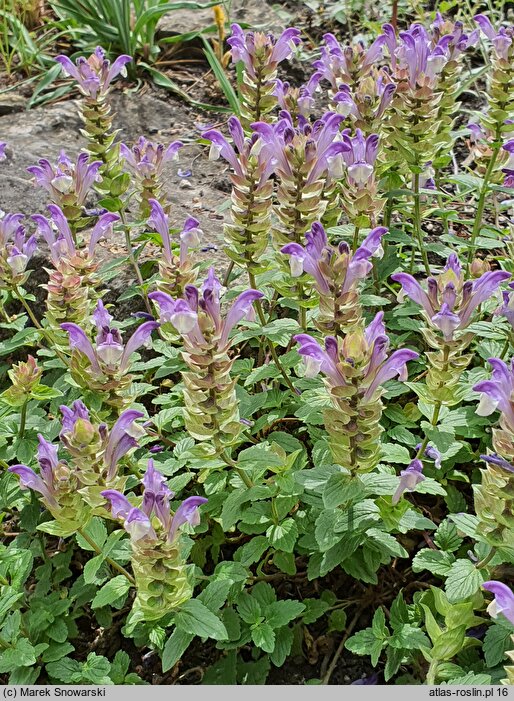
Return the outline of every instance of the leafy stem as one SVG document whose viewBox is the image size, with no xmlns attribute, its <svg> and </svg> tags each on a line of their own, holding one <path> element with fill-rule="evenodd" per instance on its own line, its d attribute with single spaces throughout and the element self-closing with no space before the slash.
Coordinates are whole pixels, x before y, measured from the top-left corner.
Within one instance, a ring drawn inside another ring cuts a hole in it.
<svg viewBox="0 0 514 701">
<path fill-rule="evenodd" d="M 292 383 L 281 363 L 273 343 L 270 339 L 263 337 L 261 341 L 266 342 L 269 348 L 271 355 L 276 366 L 282 375 L 286 384 L 292 392 L 296 395 L 298 392 Z M 264 326 L 266 325 L 266 320 L 260 299 L 255 301 L 255 306 L 260 323 Z M 251 288 L 256 289 L 256 282 L 254 274 L 248 270 L 248 274 Z"/>
<path fill-rule="evenodd" d="M 134 577 L 123 567 L 117 563 L 109 557 L 104 555 L 100 547 L 85 533 L 83 529 L 78 529 L 77 533 L 78 532 L 81 536 L 91 547 L 98 555 L 102 555 L 107 563 L 114 569 L 126 577 L 131 584 L 135 586 L 136 583 Z"/>
<path fill-rule="evenodd" d="M 469 249 L 467 264 L 467 271 L 468 273 L 475 251 L 475 245 L 476 239 L 481 229 L 487 194 L 488 194 L 490 181 L 494 170 L 501 147 L 501 127 L 499 124 L 496 129 L 495 138 L 490 159 L 482 182 L 478 201 L 477 210 L 473 226 Z"/>
</svg>

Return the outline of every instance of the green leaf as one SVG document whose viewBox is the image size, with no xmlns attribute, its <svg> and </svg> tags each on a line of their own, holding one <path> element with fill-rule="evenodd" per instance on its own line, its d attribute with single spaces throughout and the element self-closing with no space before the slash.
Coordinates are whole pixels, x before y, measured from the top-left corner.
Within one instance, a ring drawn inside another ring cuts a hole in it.
<svg viewBox="0 0 514 701">
<path fill-rule="evenodd" d="M 88 654 L 86 661 L 83 663 L 81 673 L 83 678 L 95 684 L 103 684 L 111 682 L 108 676 L 110 671 L 110 662 L 104 657 L 93 652 Z"/>
<path fill-rule="evenodd" d="M 284 627 L 274 632 L 276 636 L 274 649 L 270 656 L 271 661 L 275 666 L 280 667 L 283 665 L 291 650 L 294 638 L 294 630 L 288 627 Z"/>
<path fill-rule="evenodd" d="M 211 638 L 217 640 L 226 640 L 228 636 L 226 629 L 221 620 L 200 601 L 197 599 L 191 599 L 183 604 L 175 617 L 175 622 L 176 626 L 186 632 L 205 638 Z"/>
<path fill-rule="evenodd" d="M 448 685 L 475 685 L 479 686 L 484 685 L 491 685 L 491 676 L 483 673 L 477 674 L 473 672 L 468 672 L 466 675 L 454 678 L 447 682 Z"/>
<path fill-rule="evenodd" d="M 430 423 L 425 421 L 421 423 L 421 427 L 430 440 L 439 451 L 444 454 L 455 441 L 455 431 L 446 431 L 440 426 L 434 428 Z"/>
<path fill-rule="evenodd" d="M 10 672 L 17 667 L 26 667 L 36 664 L 36 652 L 34 646 L 25 638 L 19 638 L 16 643 L 15 646 L 4 651 L 0 655 L 0 673 Z"/>
<path fill-rule="evenodd" d="M 404 624 L 403 626 L 396 630 L 387 643 L 392 647 L 413 650 L 424 648 L 428 649 L 431 647 L 429 639 L 423 632 L 423 631 L 411 624 Z"/>
<path fill-rule="evenodd" d="M 328 632 L 336 631 L 339 632 L 343 632 L 346 628 L 347 616 L 346 612 L 342 609 L 330 612 L 329 619 Z"/>
<path fill-rule="evenodd" d="M 428 548 L 424 548 L 417 553 L 412 562 L 412 570 L 415 572 L 419 572 L 423 570 L 427 570 L 436 575 L 446 577 L 450 571 L 451 567 L 454 562 L 454 557 L 449 553 L 432 550 Z"/>
<path fill-rule="evenodd" d="M 268 624 L 264 622 L 252 627 L 251 634 L 252 639 L 255 645 L 268 653 L 272 653 L 275 646 L 275 633 L 272 627 Z"/>
<path fill-rule="evenodd" d="M 279 628 L 286 625 L 299 616 L 305 609 L 305 605 L 299 601 L 289 600 L 280 600 L 275 602 L 274 602 L 265 609 L 264 613 L 266 621 L 272 628 Z"/>
<path fill-rule="evenodd" d="M 408 449 L 402 445 L 390 443 L 381 445 L 382 455 L 382 460 L 387 463 L 392 463 L 409 464 L 411 461 L 411 457 Z"/>
<path fill-rule="evenodd" d="M 489 627 L 486 633 L 483 644 L 483 649 L 486 662 L 488 667 L 494 667 L 499 664 L 504 659 L 505 653 L 512 647 L 511 634 L 511 630 L 504 626 L 495 624 Z"/>
<path fill-rule="evenodd" d="M 434 536 L 434 542 L 440 549 L 448 552 L 452 552 L 458 549 L 462 542 L 462 538 L 460 538 L 457 532 L 457 526 L 450 519 L 446 519 L 441 522 Z"/>
<path fill-rule="evenodd" d="M 473 595 L 479 590 L 484 578 L 480 570 L 476 568 L 473 562 L 465 559 L 458 559 L 452 566 L 447 578 L 445 589 L 449 602 L 454 603 Z"/>
<path fill-rule="evenodd" d="M 357 633 L 348 639 L 345 646 L 349 651 L 359 655 L 369 655 L 373 666 L 377 665 L 384 644 L 384 640 L 376 637 L 372 629 L 368 628 Z"/>
<path fill-rule="evenodd" d="M 292 553 L 298 536 L 298 529 L 296 523 L 293 519 L 288 518 L 278 525 L 273 525 L 267 530 L 266 535 L 274 548 L 282 550 L 286 552 Z"/>
<path fill-rule="evenodd" d="M 321 599 L 315 599 L 307 598 L 302 601 L 305 607 L 302 617 L 302 620 L 304 624 L 308 625 L 318 620 L 321 616 L 325 614 L 329 607 L 329 604 L 325 601 Z"/>
<path fill-rule="evenodd" d="M 94 517 L 83 530 L 96 545 L 101 549 L 103 546 L 107 538 L 107 530 L 102 520 L 98 517 Z M 93 552 L 97 551 L 79 534 L 76 537 L 78 545 L 84 550 Z"/>
<path fill-rule="evenodd" d="M 435 642 L 430 654 L 433 659 L 442 660 L 449 660 L 461 651 L 464 642 L 466 627 L 466 625 L 462 625 L 442 633 Z"/>
<path fill-rule="evenodd" d="M 164 647 L 162 655 L 162 669 L 164 673 L 171 669 L 181 658 L 184 653 L 187 649 L 194 638 L 194 634 L 190 634 L 176 627 L 172 634 L 168 639 Z"/>
<path fill-rule="evenodd" d="M 57 662 L 46 664 L 46 670 L 50 676 L 64 683 L 71 683 L 73 678 L 74 674 L 80 673 L 81 667 L 79 662 L 66 656 Z"/>
<path fill-rule="evenodd" d="M 83 572 L 84 580 L 86 584 L 92 584 L 98 582 L 97 576 L 98 571 L 102 565 L 104 561 L 103 555 L 99 555 L 93 558 L 92 558 L 85 564 Z"/>
<path fill-rule="evenodd" d="M 479 522 L 478 517 L 470 514 L 452 514 L 449 518 L 454 522 L 457 527 L 458 531 L 460 531 L 464 534 L 475 539 L 479 539 L 477 530 Z"/>
<path fill-rule="evenodd" d="M 92 608 L 99 608 L 111 604 L 119 599 L 130 590 L 131 585 L 128 579 L 123 575 L 118 575 L 105 584 L 97 593 L 92 603 Z"/>
<path fill-rule="evenodd" d="M 209 583 L 206 588 L 202 591 L 198 597 L 198 599 L 214 613 L 220 609 L 226 601 L 229 592 L 232 586 L 232 582 L 228 580 L 216 580 Z"/>
<path fill-rule="evenodd" d="M 237 550 L 235 557 L 235 559 L 240 561 L 242 565 L 246 567 L 260 560 L 263 554 L 269 547 L 267 536 L 257 536 Z"/>
<path fill-rule="evenodd" d="M 259 622 L 262 618 L 262 612 L 260 604 L 248 593 L 244 593 L 237 599 L 237 609 L 239 614 L 244 622 L 250 625 L 253 625 Z"/>
<path fill-rule="evenodd" d="M 55 388 L 44 385 L 38 385 L 31 391 L 31 398 L 40 401 L 47 400 L 63 396 L 63 393 Z"/>
<path fill-rule="evenodd" d="M 209 42 L 202 34 L 201 36 L 204 46 L 204 51 L 210 66 L 214 73 L 232 110 L 236 116 L 240 114 L 240 104 L 237 95 L 229 81 L 226 73 L 223 67 L 220 63 Z"/>
<path fill-rule="evenodd" d="M 326 509 L 334 509 L 347 502 L 353 502 L 363 498 L 366 494 L 364 486 L 357 477 L 355 478 L 346 473 L 336 473 L 329 478 L 323 491 L 323 502 Z"/>
<path fill-rule="evenodd" d="M 61 643 L 51 643 L 45 651 L 42 656 L 42 661 L 46 663 L 54 662 L 60 660 L 66 655 L 74 651 L 74 646 L 68 642 Z"/>
<path fill-rule="evenodd" d="M 379 551 L 383 553 L 387 553 L 394 557 L 407 557 L 408 554 L 404 547 L 399 543 L 394 536 L 389 533 L 380 530 L 376 528 L 371 528 L 366 531 L 366 534 L 370 539 L 367 544 L 368 546 L 372 546 Z"/>
<path fill-rule="evenodd" d="M 109 675 L 114 684 L 123 684 L 130 665 L 130 658 L 128 654 L 122 650 L 118 650 L 111 664 L 111 667 Z"/>
</svg>

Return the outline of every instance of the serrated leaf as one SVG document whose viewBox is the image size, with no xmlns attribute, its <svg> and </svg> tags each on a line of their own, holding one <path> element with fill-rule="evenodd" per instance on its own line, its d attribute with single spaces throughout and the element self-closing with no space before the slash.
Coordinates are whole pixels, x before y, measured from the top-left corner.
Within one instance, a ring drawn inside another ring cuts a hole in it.
<svg viewBox="0 0 514 701">
<path fill-rule="evenodd" d="M 279 600 L 271 604 L 265 609 L 264 613 L 266 621 L 272 628 L 279 628 L 288 624 L 296 618 L 301 615 L 305 608 L 305 604 L 292 600 Z"/>
<path fill-rule="evenodd" d="M 264 622 L 252 627 L 251 636 L 254 644 L 265 652 L 272 653 L 275 646 L 275 633 L 272 627 Z"/>
<path fill-rule="evenodd" d="M 309 598 L 302 601 L 305 607 L 302 617 L 302 620 L 304 624 L 308 625 L 318 620 L 321 616 L 325 614 L 329 607 L 329 605 L 326 601 L 319 599 L 311 599 Z"/>
<path fill-rule="evenodd" d="M 412 458 L 408 449 L 404 446 L 398 444 L 388 443 L 381 446 L 382 460 L 383 462 L 390 463 L 409 464 Z"/>
<path fill-rule="evenodd" d="M 511 649 L 512 645 L 511 637 L 512 633 L 507 627 L 495 624 L 489 627 L 484 638 L 483 647 L 486 662 L 488 667 L 494 667 L 499 664 L 504 658 L 506 652 Z"/>
<path fill-rule="evenodd" d="M 163 672 L 167 672 L 169 670 L 180 660 L 184 652 L 186 651 L 193 639 L 194 635 L 178 628 L 175 629 L 165 644 L 162 655 L 162 668 Z"/>
<path fill-rule="evenodd" d="M 292 553 L 298 536 L 298 530 L 295 520 L 288 518 L 277 525 L 273 525 L 267 530 L 266 535 L 269 540 L 271 545 L 275 548 L 287 552 Z"/>
<path fill-rule="evenodd" d="M 419 572 L 423 570 L 427 570 L 436 575 L 443 576 L 447 576 L 454 561 L 454 557 L 449 553 L 432 550 L 428 548 L 424 548 L 416 554 L 412 562 L 412 568 L 414 572 Z"/>
<path fill-rule="evenodd" d="M 454 603 L 462 600 L 474 594 L 479 590 L 484 578 L 481 571 L 475 567 L 474 563 L 468 560 L 462 559 L 458 559 L 452 566 L 447 578 L 445 589 L 449 602 Z"/>
<path fill-rule="evenodd" d="M 275 666 L 280 667 L 283 665 L 291 650 L 294 638 L 294 630 L 288 627 L 284 627 L 274 632 L 276 637 L 274 649 L 270 656 L 271 661 Z"/>
<path fill-rule="evenodd" d="M 217 616 L 198 599 L 191 599 L 182 605 L 179 612 L 175 616 L 175 622 L 176 626 L 186 632 L 205 638 L 211 638 L 217 640 L 226 640 L 228 636 L 225 626 Z"/>
<path fill-rule="evenodd" d="M 131 584 L 125 575 L 118 575 L 105 584 L 97 593 L 92 603 L 92 608 L 100 608 L 108 605 L 116 601 L 129 591 Z"/>
</svg>

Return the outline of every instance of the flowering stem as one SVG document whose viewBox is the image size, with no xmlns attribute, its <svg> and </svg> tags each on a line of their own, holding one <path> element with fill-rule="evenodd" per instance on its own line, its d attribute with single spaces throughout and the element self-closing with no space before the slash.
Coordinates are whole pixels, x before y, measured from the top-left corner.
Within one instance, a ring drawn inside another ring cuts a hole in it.
<svg viewBox="0 0 514 701">
<path fill-rule="evenodd" d="M 144 281 L 137 261 L 134 254 L 130 234 L 130 229 L 126 220 L 125 213 L 120 210 L 120 215 L 122 222 L 124 231 L 125 239 L 130 261 L 134 270 L 138 284 L 141 289 L 141 293 L 148 313 L 153 314 L 148 298 L 144 289 Z"/>
<path fill-rule="evenodd" d="M 110 558 L 104 555 L 101 549 L 84 531 L 83 529 L 78 529 L 78 533 L 93 549 L 97 554 L 105 557 L 105 561 L 113 568 L 125 576 L 132 585 L 136 583 L 134 578 L 127 570 Z"/>
<path fill-rule="evenodd" d="M 282 375 L 286 384 L 294 394 L 298 394 L 297 390 L 296 390 L 280 362 L 272 341 L 263 337 L 262 337 L 261 342 L 267 342 L 271 355 L 277 368 Z M 266 321 L 260 298 L 255 301 L 255 306 L 260 323 L 264 326 L 266 325 Z M 254 274 L 248 270 L 248 274 L 251 288 L 256 290 L 256 282 Z"/>
<path fill-rule="evenodd" d="M 27 414 L 28 398 L 23 404 L 21 408 L 20 415 L 20 424 L 18 434 L 18 438 L 19 440 L 23 439 L 25 431 Z"/>
<path fill-rule="evenodd" d="M 241 479 L 248 488 L 251 488 L 255 486 L 253 482 L 243 469 L 239 468 L 236 462 L 231 459 L 226 452 L 222 452 L 221 456 L 225 463 L 234 469 L 237 473 Z"/>
<path fill-rule="evenodd" d="M 501 127 L 497 126 L 495 135 L 495 139 L 490 159 L 482 182 L 474 224 L 471 237 L 466 271 L 469 273 L 469 269 L 474 256 L 476 239 L 481 229 L 486 199 L 489 188 L 489 184 L 501 147 Z"/>
<path fill-rule="evenodd" d="M 58 350 L 56 342 L 52 335 L 42 326 L 33 312 L 30 306 L 20 292 L 17 286 L 13 286 L 12 291 L 13 293 L 24 308 L 33 324 L 50 343 L 51 346 L 56 354 L 65 365 L 68 366 L 68 362 L 64 355 Z"/>
<path fill-rule="evenodd" d="M 496 548 L 492 547 L 489 553 L 481 560 L 475 565 L 476 569 L 481 569 L 488 565 L 492 559 L 493 559 L 496 554 Z"/>
<path fill-rule="evenodd" d="M 355 229 L 353 239 L 353 244 L 352 246 L 354 254 L 358 247 L 359 237 L 359 230 L 360 230 L 358 226 L 355 226 Z"/>
<path fill-rule="evenodd" d="M 442 406 L 442 401 L 438 400 L 434 406 L 434 410 L 430 424 L 432 428 L 436 428 Z M 450 350 L 449 346 L 445 344 L 443 348 L 443 363 L 442 374 L 446 373 L 448 369 L 449 356 Z M 421 459 L 430 440 L 428 435 L 425 436 L 416 455 L 416 459 Z M 442 388 L 445 382 L 441 381 L 438 386 L 438 389 Z"/>
<path fill-rule="evenodd" d="M 414 227 L 426 273 L 430 276 L 431 272 L 427 253 L 424 246 L 421 225 L 421 214 L 420 191 L 420 176 L 418 172 L 413 175 L 414 205 Z"/>
</svg>

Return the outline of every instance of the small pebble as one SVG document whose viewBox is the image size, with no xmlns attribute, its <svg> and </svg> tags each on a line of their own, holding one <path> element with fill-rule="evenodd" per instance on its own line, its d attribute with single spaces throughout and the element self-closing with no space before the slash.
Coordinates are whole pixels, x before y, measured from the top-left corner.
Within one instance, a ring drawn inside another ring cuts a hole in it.
<svg viewBox="0 0 514 701">
<path fill-rule="evenodd" d="M 182 189 L 192 189 L 193 187 L 192 183 L 188 180 L 184 179 L 181 179 L 179 184 L 179 188 Z"/>
</svg>

